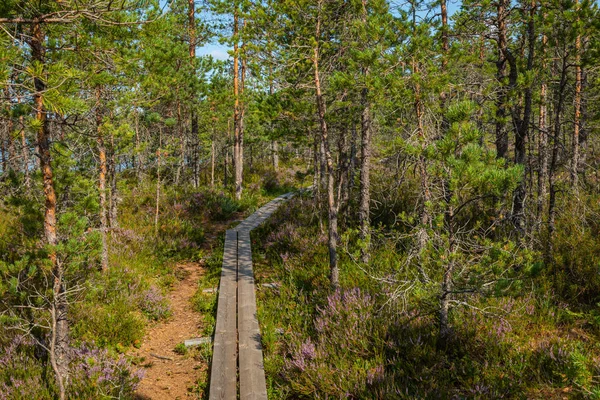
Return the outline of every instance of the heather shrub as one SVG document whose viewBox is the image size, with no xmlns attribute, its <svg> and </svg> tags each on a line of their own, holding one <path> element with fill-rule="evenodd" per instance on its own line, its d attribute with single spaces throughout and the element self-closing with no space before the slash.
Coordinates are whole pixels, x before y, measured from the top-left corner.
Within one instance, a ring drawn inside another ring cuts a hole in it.
<svg viewBox="0 0 600 400">
<path fill-rule="evenodd" d="M 106 350 L 94 348 L 84 344 L 72 350 L 71 372 L 71 382 L 68 389 L 69 393 L 68 397 L 72 399 L 107 399 L 111 398 L 128 399 L 133 398 L 133 394 L 139 382 L 143 376 L 143 370 L 139 369 L 134 371 L 125 357 L 121 355 L 116 358 L 112 357 Z"/>
<path fill-rule="evenodd" d="M 143 370 L 133 370 L 131 365 L 124 356 L 112 357 L 108 351 L 83 344 L 70 350 L 71 357 L 67 398 L 75 400 L 90 400 L 116 398 L 123 399 L 132 399 L 134 391 L 143 375 Z M 9 343 L 0 347 L 0 400 L 44 400 L 55 398 L 56 392 L 53 372 L 48 364 L 40 362 L 41 353 L 36 351 L 33 341 L 22 337 L 14 337 Z"/>
<path fill-rule="evenodd" d="M 277 175 L 278 174 L 273 171 L 269 171 L 264 174 L 262 186 L 266 193 L 273 193 L 277 191 L 279 189 L 280 185 L 279 179 Z"/>
<path fill-rule="evenodd" d="M 156 321 L 167 318 L 171 315 L 170 307 L 168 301 L 156 286 L 151 286 L 149 289 L 142 293 L 139 299 L 139 309 L 150 319 Z"/>
<path fill-rule="evenodd" d="M 11 342 L 0 344 L 0 400 L 38 400 L 48 399 L 53 397 L 53 391 L 52 382 L 53 376 L 52 372 L 36 359 L 34 355 L 33 341 L 20 337 L 14 337 Z"/>
<path fill-rule="evenodd" d="M 560 382 L 566 385 L 573 385 L 588 390 L 592 387 L 594 375 L 600 367 L 600 363 L 588 358 L 581 343 L 571 343 L 558 339 L 540 341 L 538 346 L 531 355 L 532 363 L 538 367 L 539 376 L 542 380 Z"/>
<path fill-rule="evenodd" d="M 187 206 L 190 213 L 202 214 L 212 220 L 221 221 L 229 219 L 234 213 L 238 211 L 240 206 L 238 202 L 224 192 L 222 191 L 211 190 L 209 191 L 199 192 L 191 194 Z"/>
<path fill-rule="evenodd" d="M 598 196 L 589 196 L 577 201 L 564 201 L 565 213 L 558 218 L 556 232 L 554 241 L 556 266 L 553 271 L 555 275 L 553 281 L 559 294 L 569 301 L 583 305 L 589 305 L 593 306 L 600 301 L 600 242 L 598 238 L 600 234 L 600 220 L 597 216 L 600 212 L 600 200 Z"/>
<path fill-rule="evenodd" d="M 376 385 L 382 381 L 384 375 L 383 332 L 383 325 L 376 314 L 375 301 L 371 296 L 357 288 L 349 290 L 338 290 L 328 297 L 325 305 L 317 308 L 317 315 L 313 325 L 314 335 L 306 336 L 298 334 L 292 339 L 284 366 L 284 375 L 296 392 L 313 398 L 342 397 L 359 397 L 366 394 Z"/>
</svg>

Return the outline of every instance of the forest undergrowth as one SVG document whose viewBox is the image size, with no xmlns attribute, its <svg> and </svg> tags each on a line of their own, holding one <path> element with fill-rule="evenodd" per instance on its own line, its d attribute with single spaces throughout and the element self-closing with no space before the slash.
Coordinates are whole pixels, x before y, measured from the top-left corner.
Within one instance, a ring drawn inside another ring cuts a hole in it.
<svg viewBox="0 0 600 400">
<path fill-rule="evenodd" d="M 248 174 L 249 190 L 243 201 L 237 201 L 230 192 L 217 188 L 185 189 L 165 185 L 160 203 L 158 236 L 155 235 L 155 184 L 150 181 L 135 185 L 124 175 L 119 188 L 120 197 L 118 226 L 109 230 L 110 268 L 104 272 L 99 269 L 99 234 L 89 227 L 95 222 L 85 217 L 76 219 L 65 212 L 61 221 L 73 239 L 61 250 L 72 271 L 72 290 L 77 292 L 71 305 L 70 318 L 72 325 L 70 332 L 73 354 L 68 399 L 131 398 L 147 367 L 153 361 L 130 355 L 132 349 L 141 347 L 149 326 L 170 320 L 171 312 L 167 294 L 185 277 L 185 271 L 180 265 L 186 262 L 200 262 L 204 270 L 192 301 L 192 308 L 198 312 L 199 323 L 203 328 L 197 336 L 212 336 L 216 307 L 216 293 L 205 293 L 202 289 L 218 287 L 222 257 L 222 237 L 227 226 L 232 226 L 273 197 L 290 189 L 292 182 L 281 185 L 272 174 Z M 3 221 L 0 234 L 0 273 L 2 277 L 1 289 L 5 303 L 20 301 L 29 314 L 4 316 L 0 339 L 0 399 L 52 399 L 57 391 L 50 366 L 38 360 L 45 355 L 40 349 L 48 339 L 42 323 L 47 317 L 41 307 L 35 308 L 36 301 L 43 306 L 43 301 L 32 295 L 18 298 L 24 284 L 42 287 L 48 276 L 43 265 L 43 252 L 27 239 L 42 227 L 27 211 L 28 200 L 17 192 L 0 206 L 0 217 Z M 188 357 L 210 363 L 210 345 L 188 351 L 183 347 L 179 349 Z M 73 198 L 70 208 L 85 216 L 85 207 L 95 207 L 94 201 Z M 199 396 L 207 389 L 208 377 L 205 370 L 192 390 Z M 27 262 L 33 266 L 25 271 L 19 267 Z"/>
<path fill-rule="evenodd" d="M 403 285 L 406 269 L 401 268 L 407 253 L 397 226 L 391 228 L 382 224 L 375 232 L 370 266 L 357 262 L 357 245 L 346 239 L 340 257 L 340 288 L 331 291 L 328 278 L 327 235 L 319 226 L 311 198 L 302 197 L 292 200 L 291 206 L 280 209 L 263 229 L 253 234 L 259 295 L 259 320 L 261 324 L 270 398 L 362 398 L 366 399 L 417 398 L 599 398 L 600 350 L 600 315 L 597 310 L 598 282 L 590 264 L 600 252 L 600 245 L 596 238 L 598 226 L 584 233 L 568 229 L 569 219 L 557 221 L 564 230 L 556 244 L 564 253 L 554 269 L 546 269 L 536 253 L 523 261 L 522 270 L 505 281 L 499 281 L 485 294 L 470 293 L 469 301 L 454 307 L 451 317 L 453 335 L 450 341 L 440 344 L 434 300 L 417 284 L 409 288 Z M 278 283 L 263 288 L 260 283 Z"/>
</svg>

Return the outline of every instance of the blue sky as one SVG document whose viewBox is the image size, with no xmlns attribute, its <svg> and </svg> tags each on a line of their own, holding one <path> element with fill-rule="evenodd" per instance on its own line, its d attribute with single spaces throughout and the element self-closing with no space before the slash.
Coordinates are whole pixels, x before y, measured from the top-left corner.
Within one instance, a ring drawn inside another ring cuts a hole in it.
<svg viewBox="0 0 600 400">
<path fill-rule="evenodd" d="M 227 46 L 217 43 L 209 43 L 197 49 L 197 55 L 201 56 L 206 55 L 212 55 L 216 59 L 221 60 L 225 60 L 229 58 L 228 51 L 229 48 Z M 451 15 L 459 9 L 460 5 L 460 0 L 448 0 L 448 11 L 450 15 Z M 407 2 L 404 0 L 392 0 L 391 3 L 398 5 L 400 5 Z M 160 0 L 161 6 L 164 6 L 167 0 Z"/>
</svg>

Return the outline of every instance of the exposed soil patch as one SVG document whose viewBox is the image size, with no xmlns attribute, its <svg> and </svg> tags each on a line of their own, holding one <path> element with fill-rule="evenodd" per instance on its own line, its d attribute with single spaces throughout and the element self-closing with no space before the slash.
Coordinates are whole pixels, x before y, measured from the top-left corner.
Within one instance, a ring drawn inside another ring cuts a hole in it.
<svg viewBox="0 0 600 400">
<path fill-rule="evenodd" d="M 205 362 L 196 360 L 192 357 L 179 355 L 174 350 L 176 345 L 187 339 L 198 337 L 201 326 L 201 316 L 192 309 L 191 299 L 196 291 L 198 281 L 203 272 L 203 267 L 198 263 L 190 263 L 179 266 L 185 271 L 185 278 L 181 280 L 170 294 L 169 298 L 173 316 L 167 321 L 149 328 L 143 344 L 140 349 L 135 351 L 132 355 L 145 358 L 143 364 L 146 370 L 145 376 L 136 392 L 138 400 L 158 400 L 183 399 L 198 396 L 191 391 L 201 373 L 208 367 Z"/>
</svg>

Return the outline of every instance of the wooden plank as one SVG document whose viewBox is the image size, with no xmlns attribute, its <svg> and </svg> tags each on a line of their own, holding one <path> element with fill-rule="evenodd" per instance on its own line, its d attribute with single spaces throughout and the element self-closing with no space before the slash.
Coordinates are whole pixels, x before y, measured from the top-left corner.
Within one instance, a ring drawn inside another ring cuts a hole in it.
<svg viewBox="0 0 600 400">
<path fill-rule="evenodd" d="M 289 192 L 274 199 L 256 211 L 246 219 L 239 224 L 235 229 L 236 231 L 251 230 L 255 229 L 263 223 L 276 211 L 279 206 L 289 198 L 293 197 L 294 193 L 293 192 Z"/>
<path fill-rule="evenodd" d="M 287 198 L 288 193 L 275 199 L 259 209 L 235 228 L 226 232 L 222 272 L 219 288 L 217 316 L 213 346 L 213 359 L 211 371 L 209 400 L 236 400 L 238 392 L 237 380 L 239 368 L 239 395 L 241 400 L 266 400 L 267 396 L 260 331 L 257 316 L 255 288 L 252 266 L 250 237 L 248 232 L 257 227 L 270 217 Z"/>
<path fill-rule="evenodd" d="M 237 396 L 237 335 L 236 322 L 237 294 L 237 232 L 233 230 L 227 230 L 225 240 L 223 262 L 219 292 L 216 323 L 213 348 L 209 400 L 235 400 Z"/>
<path fill-rule="evenodd" d="M 238 324 L 239 346 L 239 380 L 240 400 L 266 400 L 267 396 L 260 331 L 257 316 L 255 290 L 251 254 L 251 245 L 249 232 L 241 230 L 238 234 Z"/>
<path fill-rule="evenodd" d="M 203 344 L 211 343 L 213 338 L 209 337 L 202 337 L 200 338 L 193 338 L 184 340 L 184 346 L 187 347 L 192 347 L 199 346 Z"/>
</svg>

